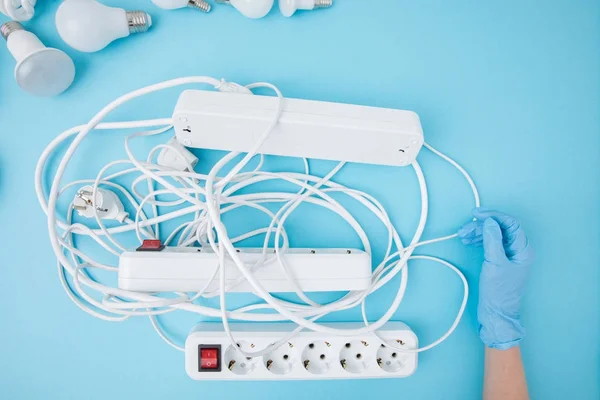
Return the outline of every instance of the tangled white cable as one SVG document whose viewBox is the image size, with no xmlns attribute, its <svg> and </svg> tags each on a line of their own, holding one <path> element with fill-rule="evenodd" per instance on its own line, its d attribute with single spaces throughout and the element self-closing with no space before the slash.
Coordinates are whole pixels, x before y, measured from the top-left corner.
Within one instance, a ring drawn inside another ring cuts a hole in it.
<svg viewBox="0 0 600 400">
<path fill-rule="evenodd" d="M 28 21 L 33 17 L 35 10 L 34 10 L 37 0 L 0 0 L 0 12 L 6 15 L 12 19 L 18 21 Z"/>
<path fill-rule="evenodd" d="M 227 323 L 229 319 L 252 321 L 291 321 L 299 326 L 296 330 L 269 347 L 250 353 L 239 350 L 248 357 L 260 356 L 270 351 L 304 328 L 334 335 L 373 334 L 392 318 L 403 298 L 408 280 L 407 262 L 412 259 L 423 259 L 438 262 L 456 272 L 463 282 L 464 297 L 456 318 L 450 329 L 435 342 L 418 349 L 399 347 L 398 351 L 419 352 L 432 348 L 447 338 L 455 329 L 464 311 L 468 295 L 468 285 L 462 273 L 450 263 L 435 257 L 412 254 L 416 247 L 454 238 L 455 234 L 421 242 L 428 211 L 428 194 L 423 172 L 416 160 L 412 165 L 418 179 L 422 203 L 419 223 L 410 244 L 405 247 L 382 205 L 369 194 L 337 184 L 331 180 L 344 165 L 342 161 L 323 178 L 310 174 L 308 163 L 304 158 L 304 173 L 261 171 L 263 157 L 257 152 L 280 118 L 283 98 L 277 87 L 267 83 L 255 83 L 245 88 L 265 87 L 273 90 L 279 99 L 271 123 L 249 152 L 225 174 L 219 173 L 240 154 L 233 151 L 218 161 L 207 175 L 195 173 L 191 164 L 184 170 L 161 166 L 153 161 L 157 152 L 168 149 L 184 160 L 188 160 L 180 147 L 169 144 L 156 146 L 144 162 L 135 158 L 129 146 L 131 139 L 164 133 L 172 127 L 171 118 L 125 122 L 100 123 L 106 116 L 124 103 L 146 94 L 177 86 L 191 84 L 208 84 L 215 88 L 223 87 L 224 82 L 208 77 L 190 77 L 166 81 L 131 92 L 110 103 L 86 124 L 67 130 L 54 139 L 43 152 L 36 168 L 35 182 L 38 199 L 47 216 L 50 240 L 57 258 L 60 280 L 68 295 L 81 309 L 96 317 L 111 321 L 121 321 L 131 316 L 148 315 L 156 331 L 170 345 L 182 351 L 161 329 L 155 317 L 178 309 L 221 319 L 231 343 L 236 343 Z M 254 278 L 253 269 L 275 261 L 286 271 L 282 256 L 290 245 L 284 226 L 286 219 L 303 202 L 321 206 L 341 216 L 356 232 L 365 251 L 370 254 L 371 248 L 367 234 L 356 220 L 332 195 L 341 193 L 358 201 L 379 219 L 388 231 L 386 254 L 373 271 L 372 282 L 368 290 L 350 292 L 338 300 L 325 304 L 319 304 L 311 300 L 295 285 L 302 304 L 275 298 Z M 219 290 L 210 292 L 206 288 L 198 293 L 151 294 L 129 291 L 105 285 L 92 276 L 91 271 L 98 270 L 117 272 L 117 267 L 100 262 L 75 247 L 74 236 L 88 236 L 115 257 L 127 249 L 117 240 L 117 235 L 135 232 L 139 240 L 160 237 L 160 224 L 188 215 L 188 220 L 172 230 L 164 241 L 165 245 L 188 246 L 211 246 L 220 259 L 213 276 L 219 283 Z M 81 180 L 61 186 L 66 167 L 83 139 L 93 130 L 151 128 L 156 130 L 135 132 L 124 140 L 127 159 L 114 161 L 102 168 L 95 179 Z M 90 227 L 83 223 L 73 223 L 73 202 L 63 219 L 58 218 L 57 201 L 64 192 L 76 185 L 87 185 L 93 200 L 99 193 L 116 192 L 126 199 L 136 216 L 131 219 L 119 209 L 112 216 L 121 223 L 113 227 L 106 227 L 102 220 L 107 211 L 93 206 L 92 212 L 98 227 Z M 231 259 L 263 303 L 227 311 L 224 262 L 226 258 Z M 241 207 L 250 207 L 266 214 L 271 220 L 270 225 L 230 239 L 221 216 Z M 382 287 L 400 272 L 400 284 L 392 304 L 380 319 L 369 323 L 365 306 L 366 297 Z M 365 327 L 352 331 L 335 329 L 316 323 L 317 319 L 332 312 L 348 309 L 361 306 Z M 233 244 L 260 235 L 264 235 L 263 258 L 255 265 L 246 265 L 238 256 Z M 57 169 L 47 196 L 44 189 L 44 177 L 47 160 L 59 145 L 73 137 Z M 282 180 L 300 187 L 298 192 L 249 192 L 248 188 L 260 182 Z M 479 207 L 479 197 L 475 185 L 465 170 L 445 155 L 425 144 L 426 148 L 451 164 L 466 178 L 473 192 L 475 205 Z M 219 308 L 201 306 L 196 299 L 218 296 L 220 300 Z M 115 179 L 128 175 L 136 175 L 128 190 Z M 257 168 L 248 172 L 241 172 L 255 156 L 261 157 Z M 266 203 L 282 204 L 276 213 L 271 212 Z M 158 200 L 163 195 L 176 196 L 175 200 Z M 275 253 L 266 253 L 270 242 L 274 243 Z M 158 206 L 171 210 L 159 215 Z M 107 173 L 115 166 L 121 167 L 117 172 Z M 141 191 L 140 184 L 146 184 L 146 194 Z M 261 314 L 260 310 L 276 310 Z"/>
</svg>

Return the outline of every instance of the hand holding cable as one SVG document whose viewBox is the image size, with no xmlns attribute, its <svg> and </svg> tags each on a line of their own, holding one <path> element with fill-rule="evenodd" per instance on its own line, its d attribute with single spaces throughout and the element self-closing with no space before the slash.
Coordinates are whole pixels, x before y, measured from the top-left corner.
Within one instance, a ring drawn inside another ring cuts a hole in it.
<svg viewBox="0 0 600 400">
<path fill-rule="evenodd" d="M 480 207 L 473 210 L 473 216 L 477 219 L 462 226 L 458 232 L 459 236 L 464 244 L 471 246 L 484 246 L 484 260 L 480 276 L 478 313 L 479 331 L 479 336 L 487 347 L 504 350 L 516 346 L 525 335 L 525 331 L 521 323 L 520 308 L 531 266 L 534 259 L 534 254 L 527 237 L 519 221 L 510 216 L 500 212 Z"/>
</svg>

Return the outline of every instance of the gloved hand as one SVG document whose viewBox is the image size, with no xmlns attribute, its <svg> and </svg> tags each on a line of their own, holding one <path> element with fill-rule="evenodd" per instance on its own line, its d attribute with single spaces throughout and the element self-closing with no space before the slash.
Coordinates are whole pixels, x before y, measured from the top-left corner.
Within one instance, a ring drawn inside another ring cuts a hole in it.
<svg viewBox="0 0 600 400">
<path fill-rule="evenodd" d="M 484 246 L 484 260 L 480 276 L 478 313 L 479 331 L 480 338 L 487 347 L 504 350 L 517 345 L 524 336 L 525 332 L 520 320 L 520 306 L 531 266 L 534 258 L 534 253 L 520 224 L 515 218 L 497 211 L 484 208 L 475 208 L 472 213 L 477 220 L 469 222 L 461 227 L 458 234 L 464 244 L 472 246 Z"/>
</svg>

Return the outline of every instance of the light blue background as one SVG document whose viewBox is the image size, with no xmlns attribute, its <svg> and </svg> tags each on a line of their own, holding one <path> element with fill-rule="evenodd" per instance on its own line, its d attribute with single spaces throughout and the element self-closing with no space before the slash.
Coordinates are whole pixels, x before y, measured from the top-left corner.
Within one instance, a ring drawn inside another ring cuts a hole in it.
<svg viewBox="0 0 600 400">
<path fill-rule="evenodd" d="M 529 333 L 522 347 L 532 399 L 599 399 L 599 307 L 600 58 L 600 6 L 596 0 L 478 1 L 337 0 L 334 9 L 282 18 L 276 9 L 264 20 L 251 21 L 226 6 L 216 6 L 209 16 L 187 10 L 167 12 L 154 7 L 149 0 L 111 1 L 106 3 L 151 11 L 156 23 L 151 32 L 121 41 L 94 55 L 71 51 L 58 37 L 52 20 L 58 1 L 41 1 L 38 17 L 27 25 L 48 44 L 66 50 L 76 61 L 77 81 L 67 93 L 54 99 L 35 98 L 19 90 L 12 78 L 13 62 L 6 50 L 0 49 L 0 239 L 4 254 L 0 263 L 0 399 L 202 398 L 207 399 L 353 399 L 384 395 L 388 398 L 441 399 L 477 399 L 482 389 L 483 349 L 475 333 L 475 312 L 480 254 L 453 241 L 420 250 L 455 262 L 467 275 L 473 292 L 467 313 L 455 333 L 444 344 L 420 356 L 418 372 L 412 377 L 398 380 L 242 383 L 193 382 L 184 373 L 183 356 L 162 343 L 145 318 L 118 324 L 95 320 L 72 305 L 59 286 L 53 252 L 47 238 L 46 222 L 33 190 L 33 169 L 43 148 L 59 132 L 86 121 L 105 104 L 128 91 L 166 79 L 194 74 L 221 77 L 242 83 L 263 80 L 277 84 L 286 96 L 409 109 L 420 113 L 427 141 L 453 156 L 472 172 L 486 204 L 520 216 L 538 253 L 522 314 Z M 395 318 L 409 323 L 427 344 L 444 332 L 459 304 L 461 291 L 458 279 L 442 267 L 425 263 L 411 267 L 407 295 Z M 350 165 L 337 180 L 372 193 L 385 204 L 406 241 L 414 231 L 419 198 L 411 169 Z M 424 239 L 451 233 L 469 216 L 471 201 L 466 183 L 446 164 L 424 151 L 420 158 L 430 185 L 431 213 Z M 304 208 L 289 222 L 294 246 L 357 246 L 355 235 L 337 218 L 312 208 Z M 67 178 L 92 177 L 105 162 L 124 156 L 121 133 L 96 134 L 83 145 Z M 113 114 L 112 120 L 170 116 L 177 92 L 138 101 Z M 181 314 L 164 320 L 170 332 L 181 340 L 197 318 Z M 398 280 L 368 304 L 374 318 L 384 313 Z M 269 169 L 299 168 L 298 161 L 269 159 Z M 382 229 L 369 228 L 378 254 L 382 254 Z M 205 170 L 222 154 L 199 152 Z M 332 163 L 313 163 L 316 173 L 325 173 Z M 359 314 L 352 310 L 336 319 L 359 320 Z M 244 228 L 243 220 L 233 227 Z"/>
</svg>

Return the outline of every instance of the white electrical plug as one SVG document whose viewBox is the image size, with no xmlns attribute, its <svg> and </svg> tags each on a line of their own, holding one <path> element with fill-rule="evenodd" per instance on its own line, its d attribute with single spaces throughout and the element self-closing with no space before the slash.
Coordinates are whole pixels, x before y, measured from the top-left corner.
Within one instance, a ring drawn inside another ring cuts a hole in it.
<svg viewBox="0 0 600 400">
<path fill-rule="evenodd" d="M 95 218 L 94 208 L 101 219 L 113 219 L 123 223 L 129 214 L 125 212 L 123 204 L 116 194 L 112 191 L 107 189 L 97 188 L 95 200 L 93 197 L 93 187 L 89 185 L 82 187 L 77 193 L 73 201 L 73 208 L 77 211 L 79 215 L 88 218 Z"/>
<path fill-rule="evenodd" d="M 181 171 L 193 171 L 194 166 L 198 163 L 198 158 L 188 150 L 174 137 L 172 137 L 167 144 L 172 148 L 163 148 L 159 154 L 157 160 L 158 165 L 175 169 Z"/>
<path fill-rule="evenodd" d="M 253 95 L 252 91 L 248 88 L 242 85 L 238 84 L 234 82 L 228 82 L 223 79 L 220 84 L 215 87 L 219 92 L 226 93 L 233 93 L 246 94 Z"/>
</svg>

